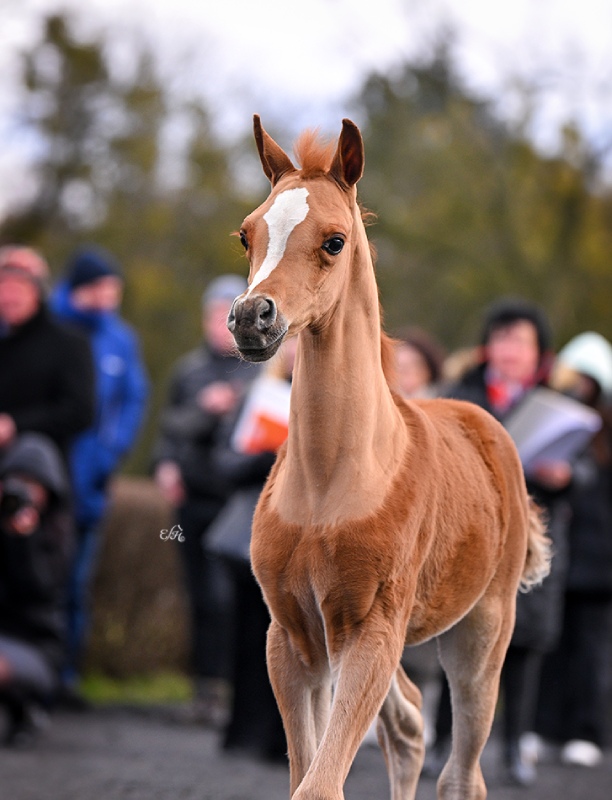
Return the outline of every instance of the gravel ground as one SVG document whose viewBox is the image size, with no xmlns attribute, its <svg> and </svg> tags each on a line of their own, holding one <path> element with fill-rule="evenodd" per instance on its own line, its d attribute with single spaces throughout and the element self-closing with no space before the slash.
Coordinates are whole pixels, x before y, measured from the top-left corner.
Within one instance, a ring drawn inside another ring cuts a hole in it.
<svg viewBox="0 0 612 800">
<path fill-rule="evenodd" d="M 231 757 L 219 751 L 218 734 L 206 729 L 175 724 L 161 711 L 145 713 L 120 708 L 78 715 L 56 714 L 50 727 L 28 750 L 0 750 L 0 800 L 288 800 L 288 770 L 283 766 L 267 765 L 244 758 Z M 497 743 L 494 735 L 484 753 L 483 766 L 491 800 L 608 800 L 612 797 L 612 754 L 608 753 L 603 764 L 593 769 L 572 768 L 555 765 L 540 766 L 537 785 L 529 790 L 507 788 L 500 784 L 497 774 Z M 359 752 L 345 787 L 346 800 L 385 800 L 390 796 L 381 753 L 376 747 L 364 746 Z M 434 781 L 421 779 L 416 800 L 436 800 Z"/>
</svg>

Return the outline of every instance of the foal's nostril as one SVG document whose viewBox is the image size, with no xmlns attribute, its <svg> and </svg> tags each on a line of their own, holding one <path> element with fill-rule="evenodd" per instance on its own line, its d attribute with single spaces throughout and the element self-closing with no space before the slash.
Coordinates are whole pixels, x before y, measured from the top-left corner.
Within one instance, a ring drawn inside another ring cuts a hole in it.
<svg viewBox="0 0 612 800">
<path fill-rule="evenodd" d="M 235 311 L 236 305 L 237 300 L 234 300 L 229 312 L 227 320 L 227 326 L 229 330 L 233 333 L 235 329 L 236 325 L 236 315 Z"/>
<path fill-rule="evenodd" d="M 260 298 L 257 302 L 257 313 L 256 320 L 257 328 L 261 331 L 266 331 L 274 325 L 277 315 L 276 305 L 271 298 Z"/>
</svg>

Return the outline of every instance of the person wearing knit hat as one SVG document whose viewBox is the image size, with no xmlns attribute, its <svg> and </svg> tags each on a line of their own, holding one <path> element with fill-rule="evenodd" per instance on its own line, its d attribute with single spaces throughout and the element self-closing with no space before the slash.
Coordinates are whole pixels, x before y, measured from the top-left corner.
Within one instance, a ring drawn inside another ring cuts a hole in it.
<svg viewBox="0 0 612 800">
<path fill-rule="evenodd" d="M 231 303 L 241 294 L 247 289 L 247 282 L 243 277 L 232 274 L 226 274 L 213 279 L 208 285 L 202 296 L 202 305 L 204 307 L 215 301 L 228 301 Z"/>
<path fill-rule="evenodd" d="M 78 689 L 81 657 L 89 623 L 88 594 L 100 540 L 101 524 L 108 505 L 110 479 L 134 445 L 144 418 L 148 393 L 148 383 L 137 334 L 119 313 L 124 283 L 119 265 L 111 254 L 99 247 L 90 246 L 78 250 L 67 263 L 64 279 L 56 286 L 51 298 L 51 308 L 60 319 L 82 332 L 91 343 L 96 373 L 96 413 L 94 423 L 78 437 L 71 448 L 70 461 L 78 535 L 78 546 L 71 574 L 68 616 L 68 658 L 63 673 L 63 700 L 67 706 L 79 706 L 83 704 Z"/>
<path fill-rule="evenodd" d="M 118 263 L 110 253 L 99 247 L 80 248 L 69 261 L 66 268 L 64 281 L 60 284 L 62 291 L 70 295 L 69 305 L 85 314 L 116 313 L 121 305 L 124 282 L 122 272 Z M 77 319 L 77 325 L 81 324 Z"/>
<path fill-rule="evenodd" d="M 557 356 L 557 365 L 573 371 L 589 378 L 597 383 L 600 391 L 609 398 L 612 397 L 612 344 L 600 334 L 595 332 L 585 332 L 573 338 L 569 343 L 564 346 Z"/>
<path fill-rule="evenodd" d="M 246 280 L 238 275 L 226 274 L 213 279 L 207 287 L 202 296 L 202 324 L 204 336 L 212 353 L 218 353 L 226 356 L 234 352 L 235 345 L 233 337 L 227 326 L 227 318 L 235 298 L 246 290 L 247 286 Z M 227 400 L 233 408 L 234 401 L 233 393 L 227 393 Z M 221 389 L 219 395 L 219 401 L 223 402 Z"/>
<path fill-rule="evenodd" d="M 231 488 L 214 466 L 213 455 L 221 430 L 238 408 L 250 382 L 258 375 L 258 369 L 239 358 L 227 325 L 227 317 L 235 298 L 247 289 L 247 281 L 236 275 L 228 274 L 211 279 L 202 296 L 202 340 L 197 347 L 182 357 L 176 365 L 169 386 L 167 403 L 160 417 L 159 434 L 154 448 L 155 480 L 163 497 L 174 507 L 183 538 L 179 545 L 191 615 L 191 671 L 194 684 L 194 700 L 182 719 L 218 726 L 226 719 L 228 708 L 228 682 L 231 675 L 231 606 L 228 601 L 232 590 L 224 565 L 204 553 L 206 531 L 227 500 Z"/>
<path fill-rule="evenodd" d="M 99 247 L 86 247 L 77 251 L 68 263 L 66 271 L 66 280 L 72 290 L 84 285 L 92 283 L 102 278 L 111 276 L 121 278 L 122 274 L 119 264 L 110 253 Z"/>
</svg>

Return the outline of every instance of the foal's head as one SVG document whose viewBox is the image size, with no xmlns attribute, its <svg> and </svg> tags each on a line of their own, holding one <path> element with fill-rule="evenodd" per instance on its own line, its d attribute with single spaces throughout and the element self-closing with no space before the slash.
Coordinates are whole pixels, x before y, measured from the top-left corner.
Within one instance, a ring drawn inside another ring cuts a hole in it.
<svg viewBox="0 0 612 800">
<path fill-rule="evenodd" d="M 267 200 L 244 220 L 239 234 L 250 264 L 249 289 L 235 300 L 228 319 L 228 326 L 232 332 L 241 355 L 249 361 L 265 361 L 277 351 L 287 333 L 296 334 L 307 327 L 324 326 L 337 304 L 348 273 L 348 266 L 354 256 L 360 221 L 355 185 L 361 176 L 364 162 L 362 137 L 354 123 L 345 119 L 335 151 L 319 143 L 311 133 L 303 137 L 295 148 L 301 163 L 298 170 L 283 150 L 265 131 L 256 115 L 254 122 L 255 136 L 263 168 L 272 185 L 272 190 Z"/>
</svg>

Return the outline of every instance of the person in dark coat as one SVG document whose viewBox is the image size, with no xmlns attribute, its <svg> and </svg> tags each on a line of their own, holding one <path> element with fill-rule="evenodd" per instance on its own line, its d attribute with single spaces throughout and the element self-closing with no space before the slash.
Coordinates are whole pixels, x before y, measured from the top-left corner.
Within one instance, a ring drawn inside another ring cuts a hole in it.
<svg viewBox="0 0 612 800">
<path fill-rule="evenodd" d="M 252 572 L 248 555 L 240 553 L 223 554 L 234 586 L 235 610 L 232 680 L 233 693 L 229 719 L 224 731 L 223 748 L 230 753 L 249 755 L 262 760 L 287 762 L 287 744 L 281 717 L 268 676 L 266 658 L 266 645 L 270 616 L 259 586 Z M 209 534 L 218 538 L 219 534 L 234 535 L 227 525 L 234 525 L 247 534 L 247 548 L 254 510 L 260 493 L 276 458 L 280 437 L 265 443 L 256 436 L 257 444 L 247 447 L 248 452 L 242 452 L 234 440 L 244 403 L 233 418 L 229 418 L 219 433 L 219 440 L 212 453 L 214 469 L 227 480 L 232 489 L 228 504 L 213 524 Z M 285 341 L 277 356 L 266 365 L 262 380 L 282 381 L 288 388 L 291 379 L 298 339 L 293 338 Z M 224 515 L 231 507 L 232 513 Z"/>
<path fill-rule="evenodd" d="M 88 342 L 81 336 L 55 320 L 48 310 L 45 301 L 45 284 L 48 278 L 48 266 L 39 254 L 29 248 L 17 246 L 7 246 L 0 249 L 0 451 L 10 445 L 20 433 L 30 431 L 45 434 L 59 447 L 66 459 L 73 438 L 93 422 L 94 410 L 94 374 L 91 352 Z"/>
<path fill-rule="evenodd" d="M 2 737 L 5 744 L 15 744 L 32 732 L 37 717 L 34 712 L 50 702 L 59 685 L 59 673 L 64 660 L 65 604 L 68 570 L 74 542 L 74 530 L 69 504 L 69 481 L 60 452 L 48 438 L 38 434 L 24 434 L 17 437 L 0 461 L 0 705 L 8 712 L 9 724 Z"/>
<path fill-rule="evenodd" d="M 162 494 L 175 508 L 184 540 L 178 543 L 184 570 L 190 608 L 192 637 L 192 668 L 195 686 L 194 703 L 186 716 L 191 720 L 218 726 L 226 719 L 230 662 L 232 611 L 231 585 L 224 566 L 204 553 L 201 542 L 203 535 L 224 504 L 229 494 L 228 482 L 212 467 L 211 454 L 220 426 L 228 415 L 233 414 L 258 370 L 240 359 L 235 352 L 233 338 L 227 328 L 227 317 L 234 299 L 246 289 L 246 280 L 234 275 L 226 275 L 213 280 L 204 292 L 202 317 L 204 340 L 201 345 L 180 359 L 173 372 L 166 405 L 160 417 L 159 432 L 153 454 L 155 480 Z"/>
<path fill-rule="evenodd" d="M 544 740 L 560 748 L 560 758 L 565 763 L 591 767 L 600 763 L 610 736 L 609 707 L 611 696 L 610 680 L 612 663 L 612 411 L 609 404 L 612 393 L 612 346 L 599 334 L 589 332 L 577 336 L 559 353 L 554 376 L 559 388 L 600 413 L 603 425 L 575 464 L 569 498 L 572 516 L 569 531 L 569 563 L 565 592 L 562 634 L 557 647 L 546 656 L 543 668 L 535 730 Z"/>
<path fill-rule="evenodd" d="M 571 478 L 571 466 L 565 462 L 540 464 L 527 481 L 528 491 L 545 511 L 548 519 L 548 534 L 552 540 L 554 555 L 551 572 L 542 585 L 526 594 L 518 594 L 515 628 L 502 671 L 504 766 L 509 782 L 525 786 L 535 781 L 535 766 L 525 759 L 520 746 L 521 736 L 533 727 L 539 674 L 544 654 L 556 646 L 560 634 L 563 609 L 563 592 L 567 563 L 567 529 L 569 513 L 567 491 Z M 455 384 L 447 388 L 447 396 L 476 403 L 503 422 L 533 388 L 546 382 L 551 362 L 551 337 L 547 320 L 539 307 L 521 299 L 508 298 L 497 302 L 486 312 L 481 339 L 481 359 Z M 439 706 L 435 749 L 442 750 L 450 736 L 450 702 L 446 681 Z"/>
</svg>

